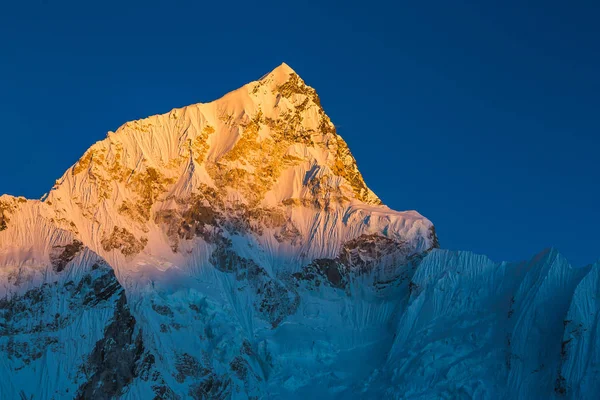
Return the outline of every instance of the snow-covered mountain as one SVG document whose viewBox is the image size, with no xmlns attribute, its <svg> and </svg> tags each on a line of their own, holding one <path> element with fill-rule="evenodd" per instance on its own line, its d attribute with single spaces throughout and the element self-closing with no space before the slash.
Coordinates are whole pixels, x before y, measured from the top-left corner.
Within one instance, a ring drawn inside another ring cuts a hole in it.
<svg viewBox="0 0 600 400">
<path fill-rule="evenodd" d="M 433 224 L 415 211 L 397 212 L 386 207 L 366 185 L 349 150 L 321 106 L 317 93 L 284 63 L 265 76 L 211 103 L 193 105 L 128 123 L 92 146 L 58 181 L 42 201 L 0 196 L 0 399 L 141 399 L 398 398 L 591 398 L 600 393 L 599 265 L 575 269 L 552 249 L 525 263 L 497 263 L 470 253 L 439 250 Z"/>
</svg>

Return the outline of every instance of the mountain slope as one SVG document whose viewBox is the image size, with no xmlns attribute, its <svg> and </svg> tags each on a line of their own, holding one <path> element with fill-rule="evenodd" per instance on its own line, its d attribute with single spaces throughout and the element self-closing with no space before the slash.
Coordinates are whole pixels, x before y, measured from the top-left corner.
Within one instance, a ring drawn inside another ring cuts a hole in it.
<svg viewBox="0 0 600 400">
<path fill-rule="evenodd" d="M 363 398 L 496 397 L 498 393 L 522 398 L 580 395 L 596 389 L 595 352 L 585 351 L 595 344 L 597 305 L 589 300 L 589 293 L 598 290 L 597 267 L 573 269 L 553 250 L 527 263 L 497 265 L 483 257 L 439 250 L 433 224 L 415 211 L 397 212 L 386 207 L 366 185 L 349 150 L 321 106 L 317 93 L 284 63 L 265 76 L 211 103 L 193 105 L 128 123 L 92 146 L 61 178 L 42 201 L 0 196 L 0 350 L 5 356 L 0 363 L 2 398 L 304 398 L 310 395 L 325 398 Z"/>
</svg>

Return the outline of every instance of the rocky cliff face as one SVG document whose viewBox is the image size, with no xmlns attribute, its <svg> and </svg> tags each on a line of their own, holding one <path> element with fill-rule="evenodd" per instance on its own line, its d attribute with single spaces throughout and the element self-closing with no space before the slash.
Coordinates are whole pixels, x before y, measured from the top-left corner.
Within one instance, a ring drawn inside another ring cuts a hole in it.
<svg viewBox="0 0 600 400">
<path fill-rule="evenodd" d="M 0 360 L 1 398 L 155 398 L 159 399 L 304 398 L 310 395 L 322 398 L 359 398 L 496 397 L 498 393 L 524 397 L 575 396 L 595 389 L 594 343 L 598 306 L 590 299 L 597 289 L 596 268 L 573 269 L 554 252 L 545 253 L 528 263 L 496 265 L 483 257 L 439 250 L 433 224 L 415 211 L 397 212 L 386 207 L 367 187 L 348 148 L 325 113 L 315 92 L 285 63 L 267 75 L 211 103 L 194 105 L 126 124 L 90 148 L 78 162 L 65 173 L 42 201 L 0 196 Z"/>
</svg>

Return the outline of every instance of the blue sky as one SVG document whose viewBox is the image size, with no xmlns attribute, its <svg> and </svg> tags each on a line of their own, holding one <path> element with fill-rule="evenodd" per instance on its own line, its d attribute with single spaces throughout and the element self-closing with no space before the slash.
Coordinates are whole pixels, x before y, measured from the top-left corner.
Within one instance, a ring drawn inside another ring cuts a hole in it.
<svg viewBox="0 0 600 400">
<path fill-rule="evenodd" d="M 286 62 L 318 91 L 325 109 L 352 150 L 368 185 L 393 209 L 416 209 L 435 223 L 443 247 L 484 253 L 496 260 L 526 259 L 546 247 L 554 246 L 578 266 L 600 259 L 600 160 L 600 23 L 600 6 L 597 2 L 519 1 L 466 1 L 380 2 L 324 2 L 311 0 L 304 2 L 137 2 L 6 2 L 0 9 L 0 192 L 39 198 L 86 149 L 125 122 L 193 103 L 211 101 Z"/>
</svg>

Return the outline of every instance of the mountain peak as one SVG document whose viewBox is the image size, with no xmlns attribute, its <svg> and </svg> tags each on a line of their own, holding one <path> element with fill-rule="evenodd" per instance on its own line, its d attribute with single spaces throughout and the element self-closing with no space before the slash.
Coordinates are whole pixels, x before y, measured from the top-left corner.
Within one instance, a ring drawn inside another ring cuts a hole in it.
<svg viewBox="0 0 600 400">
<path fill-rule="evenodd" d="M 296 73 L 295 72 L 287 63 L 283 62 L 281 64 L 273 70 L 273 72 L 278 71 L 280 71 L 288 74 L 292 73 Z"/>
<path fill-rule="evenodd" d="M 358 236 L 379 234 L 402 242 L 408 253 L 417 253 L 436 246 L 431 222 L 415 212 L 396 212 L 382 205 L 380 200 L 367 186 L 348 147 L 323 109 L 316 91 L 305 83 L 287 64 L 283 63 L 268 74 L 212 102 L 195 104 L 124 124 L 104 139 L 94 144 L 57 182 L 35 212 L 40 212 L 58 231 L 71 233 L 92 250 L 104 257 L 116 268 L 137 270 L 135 257 L 170 260 L 172 264 L 183 263 L 201 240 L 213 246 L 215 237 L 248 235 L 250 243 L 255 241 L 283 256 L 301 259 L 336 256 L 342 244 Z M 21 225 L 12 207 L 4 213 L 4 230 Z M 315 230 L 330 233 L 314 235 Z M 334 215 L 331 220 L 322 215 Z"/>
<path fill-rule="evenodd" d="M 85 199 L 86 208 L 93 210 L 104 201 L 121 203 L 129 200 L 130 192 L 145 175 L 156 173 L 166 180 L 159 190 L 147 199 L 149 206 L 170 189 L 171 182 L 180 182 L 180 188 L 188 188 L 190 193 L 196 192 L 198 185 L 191 182 L 202 182 L 248 204 L 276 205 L 289 200 L 330 204 L 336 201 L 348 202 L 354 199 L 369 204 L 382 204 L 376 195 L 368 189 L 347 146 L 322 108 L 317 92 L 305 83 L 287 64 L 283 63 L 267 75 L 210 103 L 198 104 L 173 110 L 169 113 L 126 123 L 105 140 L 94 145 L 59 182 L 67 181 L 62 194 L 54 193 L 49 196 L 51 202 L 76 196 Z M 197 166 L 186 173 L 184 167 L 192 157 Z M 79 193 L 81 189 L 91 190 L 91 195 Z M 190 182 L 181 182 L 183 174 Z M 71 193 L 71 188 L 77 188 L 77 193 Z M 145 190 L 139 186 L 138 192 Z"/>
<path fill-rule="evenodd" d="M 298 75 L 289 65 L 284 62 L 276 67 L 269 73 L 263 76 L 259 81 L 263 81 L 267 79 L 271 79 L 277 84 L 282 84 L 287 81 L 293 75 Z"/>
</svg>

